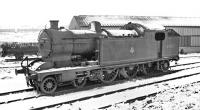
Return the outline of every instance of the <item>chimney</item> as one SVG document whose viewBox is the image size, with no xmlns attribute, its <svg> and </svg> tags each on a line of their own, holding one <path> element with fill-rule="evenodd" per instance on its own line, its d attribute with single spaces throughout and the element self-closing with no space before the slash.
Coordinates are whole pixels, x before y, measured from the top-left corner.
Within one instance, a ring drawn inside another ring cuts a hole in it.
<svg viewBox="0 0 200 110">
<path fill-rule="evenodd" d="M 58 24 L 59 20 L 50 20 L 50 29 L 53 29 L 58 30 Z"/>
<path fill-rule="evenodd" d="M 92 21 L 90 24 L 90 30 L 94 31 L 98 33 L 102 32 L 101 31 L 101 26 L 100 22 L 96 21 Z"/>
</svg>

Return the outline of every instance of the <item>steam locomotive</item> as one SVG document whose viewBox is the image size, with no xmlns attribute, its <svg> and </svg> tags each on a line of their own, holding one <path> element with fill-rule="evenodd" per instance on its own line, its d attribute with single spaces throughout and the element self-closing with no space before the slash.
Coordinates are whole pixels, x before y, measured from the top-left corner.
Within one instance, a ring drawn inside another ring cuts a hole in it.
<svg viewBox="0 0 200 110">
<path fill-rule="evenodd" d="M 4 42 L 0 43 L 0 57 L 3 57 L 13 55 L 15 56 L 15 59 L 20 60 L 22 60 L 24 55 L 37 55 L 38 51 L 38 48 L 37 43 L 31 42 L 33 43 L 28 43 L 12 42 Z"/>
<path fill-rule="evenodd" d="M 39 52 L 42 57 L 35 60 L 31 62 L 28 62 L 28 58 L 23 59 L 21 65 L 22 69 L 16 70 L 16 74 L 25 74 L 28 87 L 31 86 L 42 92 L 46 94 L 53 94 L 56 90 L 58 86 L 65 84 L 71 84 L 75 87 L 79 88 L 84 86 L 88 80 L 93 81 L 100 81 L 104 83 L 110 83 L 120 76 L 126 79 L 134 78 L 138 74 L 150 74 L 152 71 L 157 70 L 168 71 L 170 61 L 175 61 L 179 60 L 178 52 L 179 48 L 179 35 L 173 30 L 153 30 L 149 29 L 142 25 L 137 23 L 129 23 L 125 25 L 119 30 L 110 30 L 102 29 L 100 23 L 96 21 L 90 22 L 90 30 L 64 30 L 58 29 L 58 21 L 51 21 L 51 28 L 42 30 L 38 37 L 38 44 Z"/>
</svg>

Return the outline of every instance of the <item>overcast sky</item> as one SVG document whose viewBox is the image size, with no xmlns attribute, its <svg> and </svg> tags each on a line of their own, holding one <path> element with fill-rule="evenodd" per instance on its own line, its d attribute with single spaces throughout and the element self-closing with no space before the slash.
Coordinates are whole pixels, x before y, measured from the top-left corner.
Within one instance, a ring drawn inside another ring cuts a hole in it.
<svg viewBox="0 0 200 110">
<path fill-rule="evenodd" d="M 43 25 L 47 24 L 49 20 L 54 19 L 59 20 L 61 25 L 68 25 L 74 15 L 122 15 L 145 16 L 179 16 L 196 17 L 200 17 L 200 4 L 199 0 L 142 0 L 0 0 L 0 27 L 18 27 L 27 25 L 28 26 L 33 26 Z"/>
</svg>

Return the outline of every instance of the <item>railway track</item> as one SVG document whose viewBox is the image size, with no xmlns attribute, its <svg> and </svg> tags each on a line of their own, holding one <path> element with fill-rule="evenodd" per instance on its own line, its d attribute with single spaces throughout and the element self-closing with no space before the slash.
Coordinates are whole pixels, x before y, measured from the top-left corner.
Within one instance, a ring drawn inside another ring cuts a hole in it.
<svg viewBox="0 0 200 110">
<path fill-rule="evenodd" d="M 25 93 L 26 95 L 28 91 L 29 92 L 33 92 L 35 90 L 32 88 L 28 88 L 30 89 L 24 89 L 20 90 L 12 91 L 1 93 L 0 94 L 0 105 L 3 104 L 14 102 L 22 100 L 26 100 L 29 99 L 37 97 L 35 96 L 37 95 L 33 96 L 29 96 L 22 98 L 24 97 L 20 97 L 21 95 Z"/>
<path fill-rule="evenodd" d="M 24 89 L 20 90 L 12 91 L 1 93 L 0 92 L 0 96 L 6 95 L 19 93 L 23 92 L 27 92 L 35 90 L 32 88 L 28 88 L 30 89 Z"/>
<path fill-rule="evenodd" d="M 177 86 L 175 87 L 170 88 L 163 90 L 159 91 L 148 94 L 147 94 L 137 97 L 130 99 L 127 100 L 122 102 L 118 102 L 117 104 L 123 103 L 126 104 L 126 103 L 130 104 L 136 101 L 137 100 L 143 100 L 149 97 L 152 97 L 157 95 L 158 94 L 168 90 L 175 89 L 177 89 L 182 86 Z M 112 106 L 114 105 L 107 105 L 105 106 L 99 107 L 98 109 L 100 110 L 107 109 Z M 190 84 L 199 83 L 200 83 L 200 81 L 195 82 L 191 83 Z M 189 84 L 188 85 L 187 83 L 184 87 L 188 86 Z"/>
<path fill-rule="evenodd" d="M 119 80 L 115 81 L 111 82 L 113 83 L 108 84 L 104 84 L 96 82 L 91 82 L 96 84 L 88 84 L 83 88 L 79 88 L 73 89 L 73 87 L 69 88 L 71 89 L 57 91 L 56 94 L 53 95 L 63 95 L 63 94 L 75 92 L 88 90 L 92 89 L 96 87 L 102 87 L 107 86 L 120 84 L 125 82 L 128 80 Z M 171 66 L 171 71 L 165 73 L 164 75 L 171 74 L 176 73 L 174 72 L 185 70 L 194 68 L 199 67 L 200 67 L 200 65 L 197 64 L 200 64 L 200 62 L 196 62 L 194 63 L 182 64 L 175 66 Z M 156 74 L 149 75 L 147 76 L 138 77 L 134 80 L 143 80 L 154 77 L 159 77 L 159 76 L 164 74 L 161 72 L 156 72 Z M 181 68 L 179 68 L 177 69 L 173 67 L 181 67 L 179 66 L 184 66 Z M 184 67 L 187 66 L 190 65 L 192 65 L 188 67 Z M 130 81 L 132 80 L 131 78 Z M 196 64 L 198 65 L 195 65 Z"/>
<path fill-rule="evenodd" d="M 194 76 L 199 75 L 200 75 L 200 73 L 192 73 L 194 74 L 182 75 L 184 76 L 175 77 L 167 79 L 157 81 L 143 84 L 139 85 L 126 88 L 120 89 L 119 89 L 112 91 L 107 92 L 93 95 L 88 96 L 79 98 L 72 100 L 62 102 L 58 103 L 45 106 L 34 108 L 31 110 L 36 110 L 40 109 L 51 108 L 57 106 L 59 106 L 65 104 L 72 104 L 76 102 L 79 102 L 91 99 L 99 98 L 100 97 L 109 95 L 125 91 L 130 90 L 141 88 L 143 87 L 152 85 L 162 83 L 169 81 L 178 80 L 176 79 L 181 79 Z M 138 97 L 133 99 L 128 100 L 127 102 L 129 102 L 137 99 L 140 98 L 144 97 L 145 96 L 140 96 L 142 97 Z M 147 94 L 147 96 L 156 94 L 157 92 L 151 94 Z M 102 108 L 108 107 L 111 105 L 107 105 L 104 107 L 99 107 Z"/>
<path fill-rule="evenodd" d="M 60 103 L 47 106 L 42 107 L 36 109 L 43 109 L 47 107 L 47 108 L 51 107 L 49 108 L 59 105 L 73 103 L 79 101 L 87 100 L 88 99 L 93 98 L 97 98 L 106 95 L 112 94 L 116 92 L 120 92 L 123 91 L 140 87 L 148 86 L 149 85 L 163 82 L 167 81 L 174 80 L 181 78 L 187 77 L 199 74 L 200 73 L 194 73 L 196 74 L 185 75 L 178 77 L 166 79 L 161 81 L 153 82 L 150 83 L 137 86 L 130 87 L 122 89 L 116 90 L 117 91 L 112 91 L 105 93 L 99 94 L 92 96 L 83 97 L 78 99 L 72 100 L 65 102 Z M 4 101 L 0 101 L 0 105 L 5 104 L 11 103 L 19 101 L 24 101 L 30 99 L 38 98 L 46 95 L 37 95 L 39 94 L 30 95 L 26 97 L 20 97 L 21 94 L 20 93 L 28 94 L 27 92 L 33 91 L 33 89 L 26 89 L 28 90 L 23 90 L 15 91 L 4 93 L 0 93 L 0 99 Z M 55 95 L 54 93 L 55 96 L 62 95 L 67 93 L 71 93 L 79 91 L 89 90 L 95 88 L 95 87 L 99 87 L 108 86 L 108 85 L 102 84 L 98 84 L 94 85 L 91 85 L 82 89 L 72 89 L 60 91 L 57 91 Z M 184 66 L 182 69 L 176 70 L 173 72 L 184 70 L 200 67 L 196 65 L 192 67 L 191 65 L 199 64 L 200 62 L 196 62 L 196 63 L 183 64 L 177 66 Z M 109 85 L 119 84 L 125 82 L 124 80 L 122 81 L 116 81 Z M 2 99 L 6 99 L 2 97 L 7 97 L 9 94 L 9 97 L 14 97 L 16 98 L 11 98 L 8 100 L 4 100 Z M 185 67 L 185 66 L 190 65 L 190 67 L 186 68 Z M 176 66 L 171 67 L 173 68 L 174 67 L 178 67 Z M 170 72 L 169 74 L 171 74 Z M 16 96 L 17 95 L 19 96 Z"/>
<path fill-rule="evenodd" d="M 200 58 L 200 56 L 196 55 L 192 55 L 194 56 L 180 56 L 180 58 Z"/>
<path fill-rule="evenodd" d="M 22 66 L 16 66 L 18 65 L 14 66 L 0 66 L 0 68 L 17 68 Z"/>
<path fill-rule="evenodd" d="M 169 67 L 172 67 L 170 68 L 174 67 L 183 66 L 195 64 L 199 64 L 200 62 L 192 62 L 192 63 L 180 64 L 174 65 Z"/>
<path fill-rule="evenodd" d="M 195 76 L 200 75 L 200 73 L 194 73 L 192 74 L 178 77 L 162 80 L 153 82 L 139 85 L 126 88 L 116 90 L 107 92 L 94 95 L 92 95 L 84 97 L 79 98 L 72 100 L 62 102 L 58 103 L 45 106 L 34 108 L 31 110 L 36 110 L 40 109 L 41 110 L 41 109 L 50 108 L 57 106 L 62 106 L 60 105 L 68 104 L 72 105 L 77 102 L 79 103 L 80 102 L 92 99 L 93 100 L 103 97 L 108 96 L 114 94 L 118 94 L 122 92 L 128 91 L 136 89 L 140 89 L 145 87 L 147 86 L 151 86 L 156 84 L 163 83 L 170 81 L 177 80 L 181 80 L 185 78 L 193 77 L 197 77 Z M 129 103 L 135 100 L 140 99 L 153 95 L 157 94 L 157 93 L 161 91 L 153 91 L 153 92 L 146 94 L 143 95 L 138 97 L 136 96 L 135 98 L 127 100 L 127 101 L 124 102 L 128 103 L 129 101 Z M 108 107 L 112 106 L 112 104 L 107 104 L 109 105 L 106 105 L 98 108 L 100 109 L 104 109 Z M 120 102 L 118 103 L 123 103 L 121 102 Z"/>
</svg>

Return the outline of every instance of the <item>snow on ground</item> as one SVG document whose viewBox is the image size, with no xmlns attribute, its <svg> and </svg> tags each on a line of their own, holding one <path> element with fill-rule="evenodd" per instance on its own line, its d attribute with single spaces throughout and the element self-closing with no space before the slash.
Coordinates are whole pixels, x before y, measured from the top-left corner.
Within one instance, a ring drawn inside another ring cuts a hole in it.
<svg viewBox="0 0 200 110">
<path fill-rule="evenodd" d="M 1 86 L 0 90 L 0 94 L 1 93 L 12 91 L 20 90 L 29 88 L 28 86 L 27 88 L 26 81 L 24 75 L 19 75 L 14 77 L 16 78 L 12 78 L 15 76 L 8 74 L 10 75 L 7 75 L 3 77 L 0 78 L 0 88 Z"/>
<path fill-rule="evenodd" d="M 200 84 L 199 82 L 197 83 L 187 84 L 179 87 L 175 89 L 170 89 L 157 94 L 155 96 L 151 96 L 143 100 L 137 100 L 134 102 L 129 104 L 127 103 L 122 103 L 114 105 L 106 110 L 200 110 Z"/>
<path fill-rule="evenodd" d="M 116 106 L 115 103 L 123 102 L 129 99 L 132 99 L 141 96 L 150 94 L 156 92 L 168 89 L 169 88 L 179 86 L 181 87 L 188 84 L 189 83 L 197 81 L 200 81 L 200 75 L 189 78 L 187 78 L 176 80 L 170 81 L 158 84 L 150 85 L 152 86 L 147 86 L 139 88 L 132 90 L 127 90 L 123 92 L 117 93 L 112 94 L 107 96 L 106 95 L 99 98 L 94 98 L 84 101 L 76 102 L 72 104 L 70 104 L 73 108 L 78 107 L 76 108 L 80 108 L 83 110 L 90 110 L 95 109 L 100 107 L 105 106 L 110 104 Z M 65 105 L 68 107 L 70 106 L 66 104 L 62 106 L 51 108 L 55 110 L 56 108 L 59 109 L 66 109 Z M 200 87 L 200 83 L 197 88 L 196 86 L 198 92 L 200 92 L 198 87 Z M 194 102 L 198 102 L 200 98 L 197 97 L 197 100 Z M 125 109 L 126 106 L 124 106 L 119 109 Z M 142 110 L 144 107 L 140 108 L 136 110 Z M 200 106 L 200 103 L 195 104 L 198 106 Z M 188 80 L 186 82 L 182 81 L 184 80 Z M 167 108 L 165 108 L 165 110 L 170 110 Z M 182 82 L 180 83 L 176 84 L 178 83 L 176 82 Z M 116 110 L 114 109 L 116 108 L 112 109 L 110 110 Z M 181 110 L 179 109 L 174 109 L 177 110 Z M 149 110 L 148 108 L 145 110 Z M 132 108 L 131 106 L 130 110 Z M 163 99 L 166 100 L 168 99 Z M 156 102 L 155 105 L 157 104 Z M 156 110 L 158 109 L 153 109 Z M 165 97 L 164 95 L 163 97 Z M 159 106 L 158 104 L 157 106 Z M 126 109 L 128 109 L 127 107 Z M 160 110 L 162 110 L 161 108 Z M 200 93 L 199 94 L 200 96 Z M 162 105 L 162 102 L 161 103 Z"/>
<path fill-rule="evenodd" d="M 18 99 L 23 99 L 29 97 L 39 96 L 40 95 L 36 93 L 38 92 L 32 91 L 28 92 L 23 92 L 15 94 L 11 94 L 4 96 L 0 96 L 0 103 L 3 102 L 7 102 L 11 100 Z"/>
<path fill-rule="evenodd" d="M 183 56 L 181 57 L 180 58 L 178 62 L 177 60 L 177 65 L 181 64 L 192 63 L 196 62 L 200 62 L 200 54 L 196 54 L 197 57 L 191 57 L 189 56 L 194 56 L 194 54 L 187 54 L 187 57 L 185 54 L 183 58 Z M 176 65 L 174 61 L 172 62 L 170 62 L 170 66 L 172 66 Z M 181 56 L 181 54 L 179 55 Z M 198 56 L 199 56 L 199 57 L 198 58 Z M 188 58 L 189 57 L 191 58 Z"/>
<path fill-rule="evenodd" d="M 189 54 L 180 54 L 179 57 L 188 57 L 195 56 L 199 56 L 200 58 L 200 54 L 198 53 L 191 53 Z"/>
<path fill-rule="evenodd" d="M 19 90 L 28 88 L 26 84 L 26 81 L 24 75 L 17 75 L 16 77 L 15 73 L 15 69 L 20 69 L 20 63 L 21 63 L 20 61 L 10 62 L 4 62 L 5 58 L 0 58 L 0 88 L 1 86 L 0 91 L 0 93 L 11 91 Z M 6 58 L 8 58 L 7 56 Z M 7 68 L 4 68 L 5 67 Z M 12 68 L 9 68 L 10 67 Z"/>
</svg>

